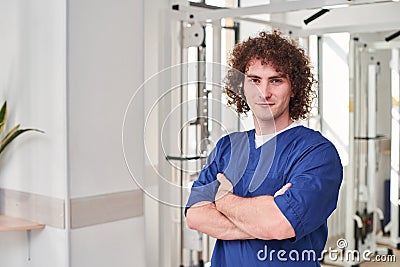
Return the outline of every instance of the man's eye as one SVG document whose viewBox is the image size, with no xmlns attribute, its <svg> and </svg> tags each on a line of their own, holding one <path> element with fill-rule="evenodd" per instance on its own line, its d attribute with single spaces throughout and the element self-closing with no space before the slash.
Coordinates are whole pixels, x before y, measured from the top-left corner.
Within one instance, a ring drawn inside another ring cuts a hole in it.
<svg viewBox="0 0 400 267">
<path fill-rule="evenodd" d="M 249 80 L 253 83 L 258 83 L 261 81 L 258 79 L 251 79 Z"/>
<path fill-rule="evenodd" d="M 272 82 L 270 83 L 276 84 L 280 83 L 284 80 L 280 79 L 274 79 L 270 81 Z"/>
</svg>

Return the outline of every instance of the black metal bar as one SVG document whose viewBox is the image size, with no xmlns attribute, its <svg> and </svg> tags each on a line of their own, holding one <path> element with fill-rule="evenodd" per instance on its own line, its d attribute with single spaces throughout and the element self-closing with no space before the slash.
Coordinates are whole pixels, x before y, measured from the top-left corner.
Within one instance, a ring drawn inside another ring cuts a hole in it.
<svg viewBox="0 0 400 267">
<path fill-rule="evenodd" d="M 166 156 L 166 159 L 169 160 L 177 160 L 182 161 L 195 160 L 207 158 L 207 156 L 181 156 L 183 157 L 179 156 Z"/>
<path fill-rule="evenodd" d="M 382 135 L 378 135 L 374 137 L 354 137 L 355 140 L 378 140 L 386 137 Z"/>
<path fill-rule="evenodd" d="M 396 37 L 400 36 L 400 31 L 398 31 L 385 38 L 385 41 L 388 42 L 396 38 Z"/>
<path fill-rule="evenodd" d="M 321 10 L 314 14 L 308 18 L 304 20 L 304 22 L 306 25 L 318 18 L 331 10 L 327 9 L 321 9 Z"/>
<path fill-rule="evenodd" d="M 189 2 L 189 4 L 190 6 L 202 8 L 215 10 L 216 9 L 226 9 L 228 8 L 216 6 L 206 4 L 203 2 Z"/>
</svg>

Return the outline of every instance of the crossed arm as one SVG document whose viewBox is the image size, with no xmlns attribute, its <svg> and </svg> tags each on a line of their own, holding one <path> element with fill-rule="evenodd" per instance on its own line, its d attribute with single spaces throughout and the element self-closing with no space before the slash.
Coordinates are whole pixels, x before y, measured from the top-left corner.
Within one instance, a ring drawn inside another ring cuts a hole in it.
<svg viewBox="0 0 400 267">
<path fill-rule="evenodd" d="M 282 194 L 292 185 L 289 183 L 276 192 L 274 196 L 262 196 L 247 198 L 237 196 L 233 194 L 233 186 L 223 174 L 218 174 L 217 178 L 220 184 L 216 197 L 215 203 L 209 202 L 199 202 L 188 209 L 187 214 L 187 223 L 189 228 L 197 230 L 219 239 L 226 240 L 261 239 L 265 240 L 278 239 L 287 239 L 295 236 L 294 229 L 286 218 L 274 202 L 274 197 Z"/>
</svg>

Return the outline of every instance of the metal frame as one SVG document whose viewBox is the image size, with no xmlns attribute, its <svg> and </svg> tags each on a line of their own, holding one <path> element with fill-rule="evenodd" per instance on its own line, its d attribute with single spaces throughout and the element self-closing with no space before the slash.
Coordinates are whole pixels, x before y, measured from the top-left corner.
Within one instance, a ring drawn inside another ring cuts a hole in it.
<svg viewBox="0 0 400 267">
<path fill-rule="evenodd" d="M 380 247 L 378 244 L 382 244 L 389 245 L 393 247 L 397 245 L 391 237 L 392 244 L 388 240 L 384 243 L 379 241 L 387 239 L 385 237 L 380 237 L 376 234 L 378 229 L 377 224 L 380 220 L 383 227 L 383 212 L 377 208 L 375 184 L 377 175 L 376 164 L 376 142 L 380 142 L 376 132 L 377 84 L 377 74 L 380 68 L 375 64 L 369 63 L 368 48 L 364 43 L 358 42 L 358 38 L 353 38 L 350 43 L 349 67 L 350 69 L 350 91 L 349 95 L 350 99 L 349 134 L 349 157 L 351 162 L 348 166 L 345 182 L 346 193 L 345 239 L 348 243 L 346 249 L 351 250 L 357 250 L 362 254 L 366 250 L 379 254 L 392 254 L 392 249 Z M 355 238 L 357 231 L 360 233 L 362 228 L 365 226 L 361 216 L 364 209 L 368 214 L 372 214 L 373 226 L 372 231 L 365 236 L 365 240 L 361 242 Z M 362 262 L 352 261 L 337 262 L 326 259 L 325 263 L 343 266 L 357 266 Z M 396 216 L 398 219 L 398 205 Z"/>
<path fill-rule="evenodd" d="M 390 236 L 388 237 L 381 235 L 377 237 L 377 242 L 381 244 L 387 245 L 395 248 L 400 249 L 400 244 L 399 221 L 399 209 L 400 203 L 399 190 L 400 170 L 397 168 L 397 176 L 395 173 L 391 173 L 390 182 L 391 187 L 390 190 L 390 206 L 391 220 L 386 227 L 385 231 L 390 231 Z M 373 45 L 379 49 L 392 49 L 392 55 L 391 70 L 400 74 L 400 52 L 399 54 L 400 46 L 400 42 L 395 42 L 391 43 L 376 43 Z M 399 158 L 398 166 L 400 166 L 400 148 L 397 147 L 397 151 L 393 151 L 395 148 L 392 144 L 392 153 L 396 153 Z M 396 138 L 400 141 L 400 131 L 398 136 L 394 136 L 393 127 L 392 128 L 392 138 Z M 400 88 L 392 88 L 392 92 L 397 89 L 399 95 Z M 398 222 L 393 224 L 393 221 Z"/>
<path fill-rule="evenodd" d="M 247 7 L 229 8 L 224 8 L 211 10 L 207 9 L 207 11 L 190 8 L 185 9 L 184 12 L 180 12 L 179 19 L 182 20 L 190 20 L 194 19 L 198 21 L 215 20 L 219 20 L 225 18 L 238 18 L 251 15 L 266 14 L 283 13 L 309 9 L 317 9 L 325 6 L 326 7 L 335 8 L 368 4 L 384 3 L 393 2 L 392 0 L 355 0 L 351 1 L 347 0 L 301 0 L 297 1 L 272 2 L 264 5 L 259 5 Z"/>
<path fill-rule="evenodd" d="M 375 181 L 376 179 L 376 142 L 379 138 L 376 131 L 376 123 L 377 119 L 376 115 L 377 85 L 377 73 L 379 73 L 379 67 L 375 64 L 369 64 L 363 71 L 367 73 L 367 84 L 353 84 L 352 89 L 361 92 L 363 86 L 366 86 L 368 90 L 364 94 L 367 98 L 366 104 L 368 106 L 366 111 L 367 115 L 367 126 L 364 131 L 360 130 L 360 125 L 351 124 L 356 128 L 352 136 L 356 136 L 362 134 L 366 134 L 368 149 L 366 176 L 366 183 L 368 187 L 368 196 L 367 205 L 368 211 L 374 213 L 374 223 L 373 232 L 371 233 L 368 241 L 371 243 L 371 248 L 377 253 L 382 253 L 392 254 L 391 248 L 380 248 L 377 244 L 388 245 L 395 248 L 399 248 L 400 241 L 398 229 L 399 200 L 399 196 L 398 192 L 399 188 L 398 184 L 399 174 L 395 177 L 391 174 L 391 189 L 390 196 L 391 202 L 396 199 L 391 205 L 391 219 L 395 222 L 390 232 L 390 237 L 382 236 L 386 231 L 383 226 L 383 212 L 377 208 L 376 203 Z M 376 42 L 368 46 L 373 49 L 393 49 L 394 45 L 400 45 L 399 43 L 393 42 L 392 44 L 388 43 Z M 376 223 L 380 220 L 383 229 L 381 233 L 377 234 L 377 230 Z M 353 73 L 355 77 L 359 77 L 360 73 L 353 66 Z M 362 57 L 360 50 L 355 54 L 358 58 Z M 362 96 L 358 95 L 356 101 L 361 102 Z M 363 120 L 360 115 L 356 115 L 359 121 Z M 353 177 L 355 180 L 355 173 L 353 170 Z M 351 233 L 355 234 L 353 230 L 349 229 Z M 392 55 L 392 64 L 394 57 Z M 346 220 L 351 220 L 346 218 Z"/>
<path fill-rule="evenodd" d="M 369 5 L 373 8 L 379 4 L 389 3 L 398 4 L 390 0 L 299 0 L 297 1 L 290 1 L 274 2 L 267 4 L 247 7 L 229 8 L 222 8 L 206 5 L 200 5 L 193 6 L 189 4 L 185 5 L 175 5 L 175 9 L 171 10 L 177 19 L 183 21 L 200 21 L 207 22 L 219 20 L 225 18 L 232 18 L 236 20 L 249 21 L 272 26 L 288 32 L 294 36 L 302 37 L 312 35 L 318 35 L 326 33 L 345 32 L 355 33 L 360 32 L 371 32 L 391 30 L 398 30 L 399 23 L 391 21 L 379 23 L 373 23 L 366 25 L 357 24 L 356 19 L 352 25 L 345 25 L 330 27 L 309 27 L 305 25 L 295 25 L 273 20 L 262 20 L 248 17 L 252 15 L 286 13 L 324 8 L 335 9 L 350 7 L 359 7 Z M 381 18 L 386 18 L 383 13 Z M 327 15 L 332 17 L 332 14 Z"/>
</svg>

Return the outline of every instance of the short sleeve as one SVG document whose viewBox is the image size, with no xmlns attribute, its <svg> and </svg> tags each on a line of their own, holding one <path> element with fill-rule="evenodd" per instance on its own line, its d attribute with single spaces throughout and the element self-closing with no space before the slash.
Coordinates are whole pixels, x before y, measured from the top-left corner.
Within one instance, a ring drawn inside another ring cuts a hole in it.
<svg viewBox="0 0 400 267">
<path fill-rule="evenodd" d="M 342 181 L 343 174 L 343 170 L 339 156 L 333 145 L 329 141 L 315 146 L 307 148 L 299 157 L 288 174 L 288 181 L 293 185 L 282 195 L 275 197 L 275 202 L 281 211 L 291 224 L 295 231 L 296 236 L 294 240 L 298 240 L 318 229 L 321 225 L 325 224 L 327 219 L 336 208 L 340 186 Z"/>
<path fill-rule="evenodd" d="M 187 209 L 193 205 L 199 202 L 204 201 L 215 202 L 215 196 L 219 187 L 219 183 L 216 179 L 217 174 L 222 171 L 219 166 L 220 157 L 222 140 L 220 140 L 210 154 L 207 159 L 207 163 L 200 173 L 198 179 L 194 182 L 190 193 L 189 198 L 184 211 L 186 216 Z"/>
</svg>

